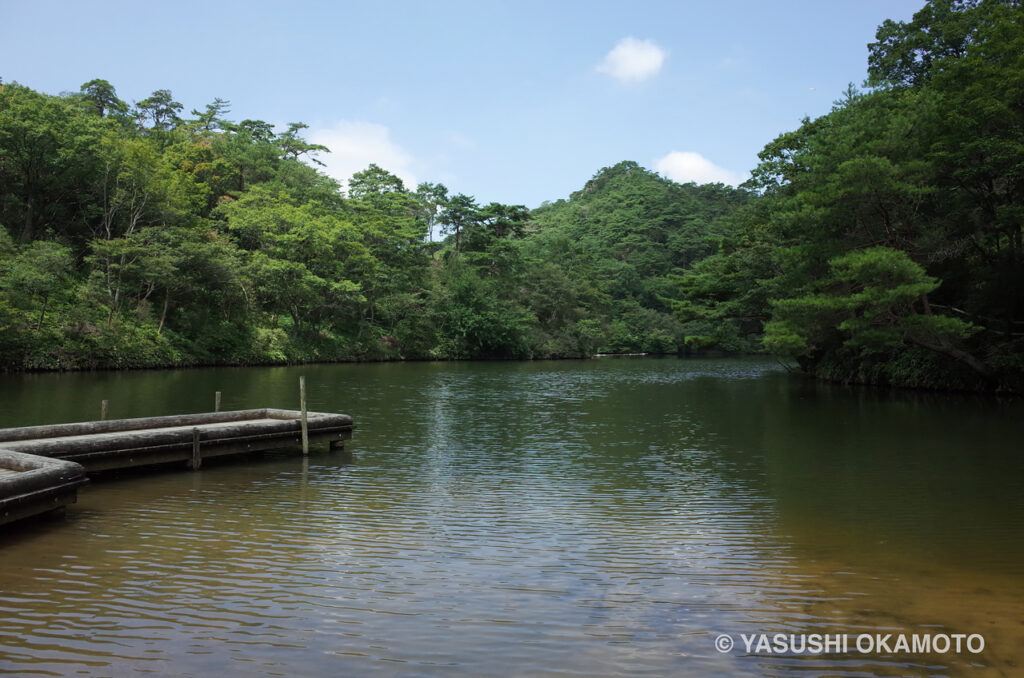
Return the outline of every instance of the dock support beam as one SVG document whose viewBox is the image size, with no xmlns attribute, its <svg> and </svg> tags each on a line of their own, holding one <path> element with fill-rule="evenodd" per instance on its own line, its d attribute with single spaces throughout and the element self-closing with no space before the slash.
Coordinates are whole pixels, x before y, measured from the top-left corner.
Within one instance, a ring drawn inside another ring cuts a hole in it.
<svg viewBox="0 0 1024 678">
<path fill-rule="evenodd" d="M 101 409 L 100 420 L 103 421 L 107 420 L 109 405 L 109 401 L 105 399 L 101 401 Z"/>
<path fill-rule="evenodd" d="M 302 447 L 303 455 L 308 455 L 309 451 L 308 429 L 307 412 L 306 391 L 305 376 L 299 376 L 300 396 L 301 423 L 302 443 Z"/>
<path fill-rule="evenodd" d="M 214 412 L 220 412 L 221 404 L 221 391 L 215 391 L 215 405 Z"/>
<path fill-rule="evenodd" d="M 200 441 L 199 443 L 200 432 L 198 427 L 193 427 L 192 432 L 192 457 L 188 467 L 193 471 L 200 470 L 201 464 Z"/>
</svg>

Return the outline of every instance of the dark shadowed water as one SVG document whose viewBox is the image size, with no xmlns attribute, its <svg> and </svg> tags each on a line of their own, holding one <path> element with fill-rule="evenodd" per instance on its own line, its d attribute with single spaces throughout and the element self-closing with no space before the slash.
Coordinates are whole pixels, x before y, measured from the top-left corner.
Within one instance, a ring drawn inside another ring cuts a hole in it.
<svg viewBox="0 0 1024 678">
<path fill-rule="evenodd" d="M 762 360 L 601 359 L 581 362 L 388 364 L 0 376 L 0 427 L 97 419 L 101 399 L 109 399 L 112 418 L 212 410 L 214 390 L 224 391 L 224 409 L 297 406 L 297 376 L 308 378 L 311 410 L 352 413 L 358 426 L 348 455 L 317 450 L 309 457 L 278 453 L 207 465 L 197 473 L 181 470 L 107 477 L 86 488 L 65 518 L 0 529 L 0 672 L 29 676 L 467 676 L 912 675 L 1015 676 L 1024 667 L 1024 404 L 969 397 L 849 389 L 808 382 Z M 979 634 L 986 643 L 983 652 L 858 651 L 852 639 L 860 634 Z M 742 634 L 850 634 L 847 652 L 745 651 Z M 736 642 L 729 652 L 715 649 L 721 633 Z"/>
</svg>

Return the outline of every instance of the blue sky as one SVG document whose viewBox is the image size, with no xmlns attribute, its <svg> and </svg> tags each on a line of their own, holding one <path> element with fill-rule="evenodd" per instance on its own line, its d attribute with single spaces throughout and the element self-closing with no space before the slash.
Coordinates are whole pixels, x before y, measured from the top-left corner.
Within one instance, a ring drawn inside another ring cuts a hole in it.
<svg viewBox="0 0 1024 678">
<path fill-rule="evenodd" d="M 258 118 L 280 125 L 299 120 L 311 126 L 308 137 L 333 149 L 321 158 L 340 181 L 374 161 L 408 182 L 439 181 L 480 201 L 534 205 L 568 196 L 601 168 L 628 159 L 678 180 L 740 182 L 756 164 L 760 149 L 779 134 L 827 111 L 850 82 L 860 84 L 866 76 L 867 46 L 883 19 L 908 20 L 924 0 L 665 2 L 485 2 L 262 2 L 182 1 L 171 3 L 0 0 L 0 77 L 50 93 L 74 91 L 91 78 L 107 78 L 130 104 L 157 89 L 170 89 L 188 112 L 219 97 L 231 101 L 230 119 Z"/>
</svg>

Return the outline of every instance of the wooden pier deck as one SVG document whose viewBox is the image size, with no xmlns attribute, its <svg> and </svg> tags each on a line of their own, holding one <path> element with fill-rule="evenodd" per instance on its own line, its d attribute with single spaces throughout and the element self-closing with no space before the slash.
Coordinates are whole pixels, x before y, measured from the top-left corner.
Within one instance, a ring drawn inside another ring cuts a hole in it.
<svg viewBox="0 0 1024 678">
<path fill-rule="evenodd" d="M 77 463 L 0 449 L 0 525 L 61 508 L 76 501 L 78 488 L 88 482 L 84 468 Z"/>
<path fill-rule="evenodd" d="M 301 411 L 271 409 L 247 410 L 23 427 L 0 430 L 0 449 L 77 462 L 89 472 L 146 465 L 188 461 L 197 469 L 203 458 L 295 446 L 302 442 Z M 354 425 L 350 415 L 307 412 L 308 441 L 312 444 L 327 442 L 332 448 L 341 447 L 351 436 Z"/>
<path fill-rule="evenodd" d="M 0 525 L 34 515 L 60 508 L 77 500 L 77 489 L 88 481 L 87 472 L 181 462 L 197 471 L 205 458 L 327 442 L 332 449 L 340 448 L 351 437 L 354 424 L 350 415 L 274 409 L 270 408 L 171 416 L 110 420 L 0 429 Z"/>
</svg>

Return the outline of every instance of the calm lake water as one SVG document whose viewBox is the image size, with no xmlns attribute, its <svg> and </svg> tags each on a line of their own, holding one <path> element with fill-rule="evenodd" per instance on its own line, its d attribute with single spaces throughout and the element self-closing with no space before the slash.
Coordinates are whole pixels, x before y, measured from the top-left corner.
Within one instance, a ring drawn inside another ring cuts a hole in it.
<svg viewBox="0 0 1024 678">
<path fill-rule="evenodd" d="M 0 672 L 28 676 L 518 676 L 863 675 L 1020 676 L 1024 665 L 1024 404 L 982 398 L 850 389 L 813 383 L 762 359 L 684 360 L 671 358 L 521 363 L 419 363 L 0 376 L 0 427 L 97 419 L 101 399 L 109 399 L 112 418 L 212 410 L 214 390 L 224 391 L 224 409 L 298 406 L 297 377 L 306 375 L 311 410 L 350 413 L 358 425 L 348 453 L 279 453 L 205 464 L 200 472 L 131 473 L 100 479 L 84 490 L 65 518 L 0 529 Z M 980 634 L 986 647 L 980 652 L 857 651 L 858 634 Z M 746 652 L 742 634 L 850 634 L 847 653 Z M 715 650 L 721 633 L 735 639 L 731 652 Z"/>
</svg>

